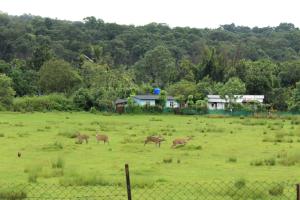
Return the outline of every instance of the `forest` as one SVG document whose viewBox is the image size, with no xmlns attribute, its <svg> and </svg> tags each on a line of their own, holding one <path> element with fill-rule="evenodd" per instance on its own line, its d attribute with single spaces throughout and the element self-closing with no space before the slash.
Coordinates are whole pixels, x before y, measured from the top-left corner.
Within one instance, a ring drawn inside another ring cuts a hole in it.
<svg viewBox="0 0 300 200">
<path fill-rule="evenodd" d="M 203 101 L 208 94 L 232 95 L 237 94 L 248 94 L 265 95 L 265 101 L 273 110 L 284 111 L 300 111 L 300 30 L 291 23 L 282 23 L 275 27 L 250 28 L 233 24 L 222 25 L 217 29 L 180 27 L 171 28 L 167 24 L 153 23 L 142 26 L 126 25 L 105 22 L 94 17 L 87 17 L 80 21 L 66 21 L 29 15 L 13 16 L 0 12 L 0 110 L 13 110 L 20 111 L 40 99 L 56 103 L 49 103 L 47 109 L 54 108 L 60 110 L 76 108 L 81 110 L 100 109 L 112 106 L 112 102 L 119 98 L 127 98 L 131 95 L 149 93 L 153 87 L 161 87 L 168 95 L 172 95 L 182 102 L 192 102 Z"/>
</svg>

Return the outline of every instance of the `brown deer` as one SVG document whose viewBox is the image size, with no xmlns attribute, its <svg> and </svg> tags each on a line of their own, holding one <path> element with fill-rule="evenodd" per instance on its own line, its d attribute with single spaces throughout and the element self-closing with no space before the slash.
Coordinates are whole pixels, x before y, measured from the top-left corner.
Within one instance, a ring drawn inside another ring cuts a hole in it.
<svg viewBox="0 0 300 200">
<path fill-rule="evenodd" d="M 84 143 L 82 142 L 85 141 L 87 145 L 89 137 L 89 136 L 85 134 L 82 134 L 78 133 L 77 135 L 77 139 L 79 144 L 80 144 Z"/>
<path fill-rule="evenodd" d="M 173 145 L 170 147 L 174 148 L 178 145 L 185 145 L 188 141 L 192 139 L 192 137 L 188 137 L 186 138 L 178 138 L 173 140 Z"/>
<path fill-rule="evenodd" d="M 109 145 L 109 139 L 107 135 L 101 135 L 97 133 L 96 135 L 96 139 L 99 144 L 99 141 L 103 141 L 105 143 L 103 144 L 108 143 Z"/>
<path fill-rule="evenodd" d="M 144 146 L 149 142 L 151 142 L 155 143 L 156 147 L 158 143 L 159 148 L 162 141 L 165 141 L 165 139 L 160 137 L 154 136 L 148 136 L 145 141 Z"/>
</svg>

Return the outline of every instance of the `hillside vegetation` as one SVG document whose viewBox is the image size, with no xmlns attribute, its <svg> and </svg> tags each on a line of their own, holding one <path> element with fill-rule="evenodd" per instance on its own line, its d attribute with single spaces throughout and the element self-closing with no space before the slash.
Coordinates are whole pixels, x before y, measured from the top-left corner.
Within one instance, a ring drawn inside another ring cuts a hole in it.
<svg viewBox="0 0 300 200">
<path fill-rule="evenodd" d="M 185 27 L 179 27 L 171 28 L 165 24 L 153 23 L 143 26 L 122 25 L 107 23 L 94 17 L 87 17 L 81 22 L 73 22 L 28 15 L 16 16 L 0 14 L 0 73 L 5 74 L 0 76 L 1 91 L 0 98 L 1 109 L 10 109 L 15 97 L 19 97 L 55 93 L 60 93 L 75 102 L 77 109 L 88 110 L 92 107 L 99 109 L 110 106 L 112 101 L 119 97 L 125 98 L 134 93 L 149 93 L 152 87 L 160 87 L 181 101 L 187 101 L 189 94 L 193 101 L 202 100 L 209 94 L 224 94 L 224 92 L 233 92 L 243 94 L 258 94 L 266 96 L 266 103 L 270 104 L 273 109 L 299 111 L 300 106 L 299 87 L 295 89 L 300 79 L 300 30 L 292 24 L 283 23 L 276 27 L 251 28 L 232 24 L 223 25 L 216 29 L 200 29 Z"/>
</svg>

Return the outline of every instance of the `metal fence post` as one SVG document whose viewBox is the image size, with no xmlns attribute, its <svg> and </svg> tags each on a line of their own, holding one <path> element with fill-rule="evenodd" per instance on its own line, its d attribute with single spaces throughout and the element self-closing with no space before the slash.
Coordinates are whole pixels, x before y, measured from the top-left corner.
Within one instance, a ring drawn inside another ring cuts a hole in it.
<svg viewBox="0 0 300 200">
<path fill-rule="evenodd" d="M 128 164 L 125 164 L 125 169 L 126 181 L 126 185 L 128 200 L 132 200 L 131 193 L 130 179 L 129 168 Z"/>
</svg>

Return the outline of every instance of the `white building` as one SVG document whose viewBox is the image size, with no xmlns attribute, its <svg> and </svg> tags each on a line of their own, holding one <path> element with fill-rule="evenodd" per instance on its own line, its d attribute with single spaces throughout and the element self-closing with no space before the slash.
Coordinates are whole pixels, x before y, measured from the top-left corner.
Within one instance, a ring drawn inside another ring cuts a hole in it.
<svg viewBox="0 0 300 200">
<path fill-rule="evenodd" d="M 134 96 L 134 98 L 135 101 L 138 105 L 143 106 L 147 105 L 154 106 L 156 105 L 158 100 L 159 100 L 159 95 L 138 95 Z M 167 97 L 166 105 L 164 105 L 168 108 L 178 108 L 179 106 L 178 102 L 176 101 L 174 97 L 170 96 Z"/>
<path fill-rule="evenodd" d="M 137 95 L 133 97 L 134 100 L 137 105 L 141 106 L 150 105 L 148 106 L 153 106 L 157 105 L 157 103 L 159 99 L 159 95 L 154 95 L 151 94 L 147 95 Z M 179 107 L 179 103 L 176 101 L 174 97 L 168 95 L 165 107 L 170 108 L 177 108 Z M 127 100 L 125 99 L 119 99 L 115 102 L 116 106 L 124 106 L 127 104 Z"/>
<path fill-rule="evenodd" d="M 226 99 L 221 98 L 220 95 L 207 95 L 208 101 L 208 109 L 211 110 L 224 110 L 226 106 L 229 102 L 228 98 L 226 96 Z M 234 101 L 237 103 L 244 103 L 256 101 L 257 102 L 263 103 L 264 97 L 264 95 L 234 95 L 235 99 Z"/>
</svg>

